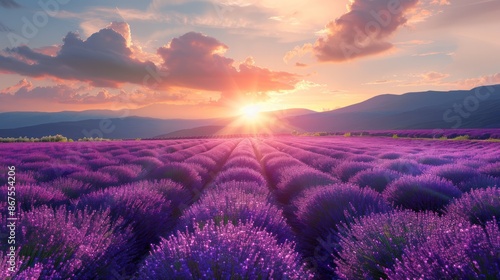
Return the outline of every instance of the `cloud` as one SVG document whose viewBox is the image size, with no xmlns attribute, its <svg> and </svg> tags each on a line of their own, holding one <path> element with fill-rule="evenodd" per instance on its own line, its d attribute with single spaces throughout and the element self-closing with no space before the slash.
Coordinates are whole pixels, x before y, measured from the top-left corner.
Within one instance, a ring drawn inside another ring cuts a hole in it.
<svg viewBox="0 0 500 280">
<path fill-rule="evenodd" d="M 396 83 L 401 82 L 401 80 L 389 79 L 379 79 L 381 80 L 377 80 L 370 82 L 364 84 L 366 85 L 382 85 Z"/>
<path fill-rule="evenodd" d="M 320 62 L 343 62 L 386 52 L 397 46 L 409 46 L 427 44 L 432 43 L 428 41 L 416 40 L 393 43 L 389 39 L 402 27 L 425 21 L 430 17 L 443 12 L 434 8 L 449 5 L 449 1 L 443 0 L 351 0 L 347 12 L 327 24 L 324 29 L 315 33 L 321 35 L 313 44 L 309 43 L 297 47 L 286 53 L 283 59 L 286 63 L 295 57 L 310 53 Z"/>
<path fill-rule="evenodd" d="M 16 1 L 12 0 L 0 0 L 0 7 L 5 8 L 17 8 L 21 7 Z"/>
<path fill-rule="evenodd" d="M 438 55 L 452 55 L 452 53 L 450 52 L 428 52 L 424 53 L 414 54 L 412 56 L 422 57 Z"/>
<path fill-rule="evenodd" d="M 446 79 L 451 77 L 451 75 L 444 73 L 433 71 L 428 72 L 424 73 L 410 76 L 412 77 L 399 85 L 402 86 L 421 86 L 425 85 L 442 86 L 449 88 L 468 89 L 480 86 L 500 84 L 500 73 L 490 74 L 492 75 L 486 75 L 474 78 L 469 78 L 457 80 Z"/>
<path fill-rule="evenodd" d="M 14 94 L 14 93 L 22 88 L 28 88 L 28 89 L 32 87 L 32 83 L 26 79 L 23 79 L 16 84 L 14 85 L 1 90 L 0 89 L 0 94 Z"/>
<path fill-rule="evenodd" d="M 432 71 L 430 72 L 424 73 L 419 75 L 419 76 L 421 79 L 421 81 L 439 81 L 450 76 L 451 75 L 443 73 Z"/>
<path fill-rule="evenodd" d="M 394 45 L 406 46 L 410 46 L 427 45 L 433 43 L 433 41 L 426 40 L 428 41 L 422 40 L 409 40 L 411 41 L 407 41 L 394 43 Z"/>
<path fill-rule="evenodd" d="M 307 67 L 308 65 L 304 63 L 296 62 L 295 65 L 297 67 Z"/>
<path fill-rule="evenodd" d="M 160 89 L 169 92 L 173 89 L 182 88 L 203 91 L 219 92 L 222 99 L 266 99 L 268 91 L 282 91 L 291 90 L 299 80 L 299 75 L 286 72 L 275 71 L 255 65 L 253 58 L 247 58 L 243 63 L 236 63 L 233 59 L 223 56 L 229 47 L 216 39 L 199 33 L 191 32 L 173 39 L 166 45 L 158 49 L 156 54 L 145 53 L 133 44 L 129 24 L 116 22 L 93 34 L 85 40 L 75 33 L 68 33 L 60 46 L 52 46 L 35 49 L 24 46 L 4 50 L 0 55 L 0 73 L 14 73 L 37 78 L 50 78 L 60 81 L 75 81 L 84 82 L 97 87 L 117 88 L 124 84 L 137 84 L 146 88 Z M 154 61 L 145 58 L 155 57 Z"/>
<path fill-rule="evenodd" d="M 419 0 L 353 0 L 350 5 L 348 12 L 326 26 L 327 35 L 318 39 L 313 46 L 313 53 L 319 61 L 326 62 L 339 62 L 384 52 L 394 47 L 387 40 L 398 28 L 406 23 L 407 19 L 404 14 L 417 4 Z"/>
<path fill-rule="evenodd" d="M 291 90 L 299 80 L 297 75 L 286 72 L 278 72 L 255 66 L 253 59 L 248 59 L 235 67 L 234 60 L 223 56 L 228 47 L 214 38 L 203 35 L 199 33 L 191 32 L 172 40 L 168 45 L 159 49 L 158 54 L 163 60 L 163 66 L 169 74 L 163 83 L 168 86 L 174 86 L 222 92 L 222 98 L 244 97 L 265 98 L 265 92 L 272 91 Z"/>
<path fill-rule="evenodd" d="M 480 86 L 489 85 L 500 84 L 500 73 L 494 73 L 496 74 L 481 76 L 481 77 L 465 79 L 458 81 L 457 84 L 464 87 L 471 88 Z"/>
<path fill-rule="evenodd" d="M 34 87 L 30 81 L 23 79 L 13 86 L 0 90 L 0 102 L 8 104 L 38 101 L 41 102 L 46 102 L 58 104 L 115 104 L 115 107 L 123 107 L 133 105 L 141 105 L 141 106 L 153 104 L 157 102 L 161 102 L 185 100 L 186 94 L 162 93 L 146 90 L 137 90 L 133 92 L 129 92 L 122 90 L 112 93 L 107 89 L 103 89 L 95 93 L 89 92 L 89 87 L 75 87 L 65 84 L 60 84 L 52 86 L 44 86 Z"/>
<path fill-rule="evenodd" d="M 121 34 L 110 28 L 106 28 L 90 36 L 87 40 L 83 40 L 75 33 L 68 33 L 64 39 L 61 47 L 56 56 L 46 55 L 41 51 L 37 51 L 25 46 L 5 50 L 6 55 L 0 55 L 0 72 L 15 73 L 31 77 L 54 77 L 58 79 L 84 81 L 96 86 L 117 87 L 123 83 L 132 83 L 141 84 L 149 69 L 155 72 L 156 66 L 151 62 L 144 62 L 131 58 L 133 52 L 127 46 L 126 40 Z"/>
</svg>

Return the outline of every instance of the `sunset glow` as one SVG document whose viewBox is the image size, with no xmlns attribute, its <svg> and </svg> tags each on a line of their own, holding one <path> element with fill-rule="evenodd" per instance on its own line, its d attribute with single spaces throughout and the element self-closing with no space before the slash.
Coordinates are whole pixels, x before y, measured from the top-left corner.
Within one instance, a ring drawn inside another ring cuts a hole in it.
<svg viewBox="0 0 500 280">
<path fill-rule="evenodd" d="M 238 114 L 239 100 L 258 102 L 262 108 L 303 108 L 320 112 L 348 106 L 381 94 L 400 94 L 416 91 L 470 89 L 480 85 L 500 83 L 500 56 L 496 55 L 500 41 L 495 35 L 500 28 L 497 18 L 500 2 L 492 0 L 471 2 L 467 0 L 446 1 L 420 0 L 391 1 L 387 0 L 299 1 L 165 1 L 159 0 L 98 2 L 58 1 L 49 13 L 35 1 L 6 0 L 0 2 L 0 112 L 25 111 L 45 111 L 50 112 L 112 109 L 137 110 L 133 113 L 145 117 L 202 119 L 233 116 Z M 259 114 L 250 108 L 244 118 L 253 119 Z"/>
<path fill-rule="evenodd" d="M 248 121 L 257 122 L 260 117 L 261 110 L 259 106 L 255 104 L 251 104 L 246 106 L 241 109 L 241 114 L 244 119 Z"/>
</svg>

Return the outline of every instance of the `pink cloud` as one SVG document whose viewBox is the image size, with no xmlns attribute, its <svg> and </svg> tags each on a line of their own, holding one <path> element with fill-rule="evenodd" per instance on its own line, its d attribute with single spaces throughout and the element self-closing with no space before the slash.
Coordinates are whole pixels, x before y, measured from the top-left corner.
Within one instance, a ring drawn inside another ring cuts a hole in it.
<svg viewBox="0 0 500 280">
<path fill-rule="evenodd" d="M 381 53 L 390 49 L 394 46 L 386 40 L 399 28 L 406 23 L 407 19 L 404 14 L 417 4 L 419 0 L 353 0 L 350 5 L 348 12 L 326 26 L 327 36 L 318 39 L 313 46 L 313 53 L 319 61 L 324 61 L 339 62 L 349 60 L 360 57 Z"/>
<path fill-rule="evenodd" d="M 14 85 L 1 90 L 0 89 L 0 94 L 13 94 L 22 88 L 32 88 L 32 83 L 26 79 L 22 79 L 24 80 L 20 80 L 17 84 Z"/>
<path fill-rule="evenodd" d="M 96 93 L 91 93 L 88 87 L 74 87 L 67 84 L 60 84 L 53 86 L 44 86 L 34 87 L 30 81 L 23 79 L 15 85 L 0 91 L 0 103 L 5 104 L 21 104 L 25 102 L 32 102 L 36 101 L 43 102 L 48 102 L 54 104 L 78 104 L 82 105 L 91 104 L 114 104 L 118 107 L 125 107 L 130 105 L 135 106 L 141 106 L 153 104 L 157 102 L 177 101 L 186 99 L 186 95 L 178 93 L 177 94 L 171 93 L 159 92 L 147 90 L 137 90 L 133 92 L 129 92 L 122 90 L 113 93 L 106 89 L 103 89 Z"/>
<path fill-rule="evenodd" d="M 460 85 L 464 87 L 468 87 L 470 88 L 474 87 L 487 85 L 500 84 L 500 73 L 495 73 L 497 74 L 487 75 L 475 78 L 464 79 L 457 82 Z"/>
<path fill-rule="evenodd" d="M 6 50 L 0 54 L 0 72 L 21 74 L 29 77 L 48 78 L 64 82 L 73 81 L 85 82 L 93 86 L 113 88 L 117 88 L 126 83 L 142 85 L 146 88 L 156 88 L 164 90 L 175 88 L 181 88 L 220 92 L 223 99 L 247 96 L 265 97 L 267 91 L 291 90 L 299 80 L 299 76 L 291 73 L 275 71 L 255 65 L 253 59 L 247 59 L 244 63 L 236 64 L 233 59 L 223 56 L 228 47 L 214 38 L 197 33 L 191 32 L 174 39 L 165 46 L 157 50 L 157 54 L 147 54 L 133 44 L 128 23 L 111 23 L 108 27 L 100 30 L 84 40 L 74 33 L 68 33 L 60 47 L 56 46 L 34 49 L 24 46 Z M 158 59 L 153 61 L 138 59 L 154 56 Z"/>
<path fill-rule="evenodd" d="M 297 75 L 286 72 L 279 72 L 260 67 L 254 65 L 253 59 L 248 59 L 235 67 L 234 60 L 223 56 L 228 47 L 214 38 L 203 35 L 199 33 L 191 32 L 178 38 L 174 38 L 168 45 L 159 49 L 158 53 L 164 62 L 162 66 L 164 71 L 168 71 L 168 75 L 161 84 L 168 86 L 175 86 L 201 90 L 220 91 L 223 98 L 248 95 L 265 96 L 264 92 L 270 91 L 291 90 L 299 80 Z"/>
<path fill-rule="evenodd" d="M 82 40 L 76 33 L 69 33 L 64 39 L 64 43 L 56 56 L 51 56 L 24 46 L 6 50 L 7 55 L 0 55 L 0 72 L 15 73 L 31 77 L 53 77 L 65 80 L 73 80 L 84 81 L 96 86 L 117 87 L 122 83 L 142 83 L 143 78 L 148 75 L 147 68 L 155 69 L 155 65 L 151 62 L 142 62 L 131 58 L 132 51 L 126 45 L 126 40 L 118 33 L 111 29 L 103 29 L 91 36 L 86 40 Z"/>
<path fill-rule="evenodd" d="M 298 46 L 286 53 L 283 59 L 286 63 L 294 57 L 310 53 L 320 62 L 342 62 L 383 53 L 389 51 L 396 45 L 403 45 L 428 44 L 428 41 L 415 40 L 407 42 L 391 43 L 390 38 L 398 29 L 408 24 L 410 20 L 414 22 L 422 21 L 433 15 L 429 10 L 429 6 L 446 5 L 448 1 L 440 0 L 425 1 L 413 0 L 351 0 L 346 13 L 327 24 L 324 30 L 318 33 L 325 34 L 316 40 L 314 44 L 307 43 L 302 46 Z"/>
</svg>

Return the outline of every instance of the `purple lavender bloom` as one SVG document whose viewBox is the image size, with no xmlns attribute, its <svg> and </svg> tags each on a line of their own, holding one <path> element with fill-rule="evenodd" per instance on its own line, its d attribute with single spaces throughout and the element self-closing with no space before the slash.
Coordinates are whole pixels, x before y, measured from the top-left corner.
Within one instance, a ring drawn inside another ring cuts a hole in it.
<svg viewBox="0 0 500 280">
<path fill-rule="evenodd" d="M 261 173 L 252 169 L 243 167 L 237 167 L 235 168 L 228 169 L 218 174 L 216 178 L 214 184 L 218 184 L 231 181 L 236 181 L 255 182 L 261 185 L 268 185 Z"/>
<path fill-rule="evenodd" d="M 54 207 L 60 206 L 64 204 L 68 204 L 69 200 L 61 191 L 50 188 L 46 188 L 36 185 L 28 185 L 20 184 L 16 186 L 16 202 L 21 210 L 28 211 L 36 207 L 44 205 L 48 205 Z M 7 198 L 7 187 L 4 188 L 0 188 L 0 193 L 2 198 Z"/>
<path fill-rule="evenodd" d="M 193 195 L 191 191 L 190 191 L 185 188 L 180 184 L 168 179 L 162 179 L 164 180 L 150 181 L 140 181 L 129 184 L 131 185 L 122 186 L 123 188 L 140 189 L 146 189 L 155 191 L 162 195 L 164 199 L 170 201 L 172 210 L 175 217 L 180 216 L 182 212 L 182 209 L 190 205 L 193 199 Z"/>
<path fill-rule="evenodd" d="M 292 166 L 281 169 L 279 182 L 276 186 L 275 193 L 279 201 L 286 204 L 304 190 L 308 188 L 316 186 L 333 184 L 338 182 L 338 179 L 330 176 L 329 175 L 314 169 L 307 166 Z"/>
<path fill-rule="evenodd" d="M 131 260 L 127 255 L 127 243 L 132 237 L 129 229 L 124 227 L 119 220 L 112 222 L 108 216 L 109 212 L 91 212 L 86 210 L 74 212 L 67 212 L 63 207 L 55 210 L 43 206 L 30 212 L 21 212 L 19 223 L 20 230 L 16 236 L 16 244 L 19 249 L 18 253 L 19 261 L 18 271 L 14 279 L 27 279 L 23 276 L 39 274 L 40 279 L 63 279 L 74 278 L 85 279 L 106 277 L 106 272 L 120 268 L 120 265 L 127 263 Z"/>
<path fill-rule="evenodd" d="M 401 261 L 397 261 L 395 266 L 394 271 L 386 271 L 390 279 L 500 279 L 500 260 L 498 257 L 500 254 L 500 233 L 499 228 L 496 222 L 489 222 L 484 229 L 482 227 L 475 225 L 458 230 L 444 232 L 440 234 L 430 236 L 429 240 L 425 243 L 417 246 L 409 246 L 406 250 Z"/>
<path fill-rule="evenodd" d="M 307 271 L 301 262 L 299 256 L 294 250 L 294 244 L 287 242 L 279 244 L 271 233 L 256 229 L 251 224 L 216 226 L 212 222 L 201 228 L 197 227 L 193 233 L 179 233 L 162 241 L 145 261 L 139 272 L 138 279 L 230 279 L 237 276 L 243 279 L 312 279 L 312 274 Z"/>
<path fill-rule="evenodd" d="M 454 184 L 458 186 L 461 183 L 469 180 L 479 175 L 479 172 L 475 169 L 458 164 L 448 164 L 444 165 L 438 166 L 432 168 L 427 172 L 449 180 Z"/>
<path fill-rule="evenodd" d="M 389 184 L 383 194 L 387 200 L 397 206 L 416 211 L 428 210 L 440 212 L 452 199 L 460 197 L 462 192 L 449 181 L 436 176 L 434 175 L 426 174 L 415 177 L 411 176 L 404 176 L 396 180 Z"/>
<path fill-rule="evenodd" d="M 261 170 L 261 166 L 259 162 L 253 157 L 240 156 L 238 157 L 231 157 L 225 164 L 223 168 L 223 170 L 225 170 L 230 169 L 236 167 L 243 167 L 251 169 L 260 172 Z"/>
<path fill-rule="evenodd" d="M 34 171 L 38 171 L 43 169 L 47 167 L 47 162 L 29 162 L 27 163 L 21 163 L 22 165 L 23 170 Z"/>
<path fill-rule="evenodd" d="M 90 184 L 93 189 L 99 189 L 108 187 L 114 185 L 118 184 L 118 179 L 110 174 L 98 171 L 86 171 L 82 172 L 76 172 L 69 175 L 68 177 L 77 180 L 81 181 L 85 183 Z"/>
<path fill-rule="evenodd" d="M 125 185 L 118 187 L 113 187 L 88 194 L 80 198 L 76 203 L 76 209 L 89 209 L 101 211 L 109 209 L 112 221 L 123 219 L 124 224 L 132 227 L 135 239 L 134 244 L 129 245 L 141 254 L 149 250 L 150 244 L 158 242 L 160 237 L 168 232 L 174 226 L 173 219 L 173 211 L 171 202 L 155 191 L 148 188 L 144 185 Z"/>
<path fill-rule="evenodd" d="M 119 149 L 115 149 L 108 152 L 111 156 L 115 157 L 121 155 L 129 155 L 130 153 L 130 151 L 125 148 L 117 148 Z"/>
<path fill-rule="evenodd" d="M 138 157 L 158 157 L 159 155 L 158 151 L 146 149 L 142 149 L 142 150 L 132 153 L 134 155 Z"/>
<path fill-rule="evenodd" d="M 92 188 L 90 184 L 86 183 L 70 178 L 59 178 L 49 182 L 45 183 L 41 186 L 44 188 L 49 189 L 51 188 L 62 192 L 66 197 L 71 199 L 75 199 L 79 197 L 92 191 Z"/>
<path fill-rule="evenodd" d="M 190 166 L 188 164 L 176 163 L 169 163 L 162 166 L 153 171 L 151 175 L 151 179 L 169 179 L 175 182 L 182 184 L 186 188 L 190 190 L 202 190 L 202 180 L 198 173 Z"/>
<path fill-rule="evenodd" d="M 350 161 L 346 161 L 341 164 L 335 168 L 334 172 L 337 176 L 339 178 L 344 182 L 346 182 L 351 178 L 361 171 L 373 168 L 373 165 L 367 163 L 361 162 Z"/>
<path fill-rule="evenodd" d="M 20 157 L 20 158 L 23 163 L 27 163 L 44 162 L 50 162 L 51 159 L 50 156 L 49 156 L 44 153 L 40 152 L 36 152 L 34 153 L 30 153 L 26 155 Z"/>
<path fill-rule="evenodd" d="M 368 188 L 360 188 L 354 185 L 341 183 L 332 185 L 317 187 L 303 192 L 303 196 L 298 197 L 293 204 L 296 209 L 296 215 L 295 228 L 298 232 L 298 237 L 300 249 L 313 267 L 317 268 L 320 277 L 324 278 L 333 276 L 330 266 L 333 262 L 333 255 L 337 254 L 338 234 L 338 229 L 341 224 L 347 225 L 354 221 L 354 218 L 373 213 L 382 213 L 390 211 L 392 208 L 388 205 L 380 194 L 373 190 Z"/>
<path fill-rule="evenodd" d="M 178 228 L 182 231 L 187 228 L 192 232 L 196 225 L 203 225 L 210 221 L 214 221 L 216 226 L 221 226 L 230 223 L 236 225 L 240 222 L 244 223 L 253 222 L 254 227 L 267 231 L 275 235 L 280 243 L 293 238 L 293 235 L 283 216 L 282 210 L 281 210 L 269 201 L 269 195 L 257 192 L 251 193 L 247 189 L 243 188 L 227 188 L 237 183 L 225 184 L 226 188 L 218 187 L 209 190 L 205 192 L 199 201 L 186 210 L 180 219 Z M 239 185 L 249 184 L 245 182 Z M 251 184 L 252 188 L 257 186 Z"/>
<path fill-rule="evenodd" d="M 118 163 L 114 160 L 111 160 L 107 158 L 101 157 L 87 161 L 87 166 L 88 164 L 89 168 L 95 171 L 103 167 L 108 166 L 116 165 Z"/>
<path fill-rule="evenodd" d="M 37 173 L 37 177 L 38 181 L 45 182 L 47 182 L 55 179 L 61 177 L 65 177 L 73 173 L 86 171 L 83 167 L 72 164 L 46 164 L 48 165 L 44 168 L 40 169 Z"/>
<path fill-rule="evenodd" d="M 23 184 L 28 185 L 33 184 L 37 184 L 37 179 L 36 181 L 35 176 L 38 176 L 38 174 L 32 171 L 18 171 L 16 174 L 16 183 L 19 184 Z"/>
<path fill-rule="evenodd" d="M 129 154 L 123 154 L 115 156 L 112 157 L 120 163 L 126 163 L 124 164 L 130 163 L 134 163 L 132 162 L 138 158 L 134 156 Z M 139 165 L 142 165 L 138 163 L 136 163 Z"/>
<path fill-rule="evenodd" d="M 186 163 L 195 164 L 206 167 L 207 170 L 215 168 L 218 164 L 215 160 L 202 154 L 198 155 L 196 155 L 184 161 Z"/>
<path fill-rule="evenodd" d="M 384 191 L 387 185 L 396 179 L 400 178 L 403 175 L 394 171 L 381 168 L 375 168 L 373 169 L 365 170 L 361 171 L 349 180 L 349 182 L 356 184 L 361 187 L 369 187 L 375 190 L 380 193 Z"/>
<path fill-rule="evenodd" d="M 390 153 L 385 153 L 380 155 L 379 158 L 382 159 L 388 159 L 392 160 L 400 158 L 402 155 L 400 153 L 388 152 Z"/>
<path fill-rule="evenodd" d="M 422 164 L 436 166 L 438 166 L 451 163 L 451 160 L 443 158 L 432 156 L 420 156 L 417 161 Z"/>
<path fill-rule="evenodd" d="M 481 174 L 481 175 L 472 178 L 458 185 L 458 187 L 461 191 L 466 192 L 467 192 L 474 189 L 478 189 L 490 187 L 500 187 L 500 178 L 497 178 Z"/>
<path fill-rule="evenodd" d="M 449 215 L 456 218 L 462 218 L 467 220 L 474 224 L 485 226 L 484 225 L 489 221 L 496 219 L 500 223 L 500 188 L 496 187 L 495 188 L 491 188 L 472 190 L 468 193 L 464 194 L 461 198 L 455 200 L 449 205 L 447 207 L 445 212 Z"/>
<path fill-rule="evenodd" d="M 350 158 L 349 159 L 350 161 L 359 162 L 372 162 L 376 161 L 376 158 L 371 156 L 365 155 L 357 155 Z"/>
<path fill-rule="evenodd" d="M 404 159 L 399 159 L 395 160 L 392 160 L 382 165 L 381 167 L 391 169 L 391 170 L 405 174 L 414 175 L 418 175 L 422 174 L 425 168 L 416 162 L 412 160 Z"/>
<path fill-rule="evenodd" d="M 359 218 L 347 228 L 343 230 L 339 243 L 340 247 L 339 257 L 335 259 L 336 270 L 335 271 L 338 277 L 342 279 L 387 279 L 386 269 L 392 270 L 396 260 L 401 260 L 403 254 L 406 247 L 411 245 L 417 247 L 425 242 L 430 236 L 439 232 L 450 230 L 457 230 L 462 220 L 458 220 L 447 218 L 441 218 L 436 213 L 430 212 L 416 212 L 405 210 L 379 214 L 375 214 Z"/>
<path fill-rule="evenodd" d="M 142 169 L 140 166 L 134 165 L 121 165 L 117 166 L 107 166 L 99 169 L 98 171 L 101 172 L 109 174 L 117 178 L 118 182 L 118 183 L 122 184 L 124 183 L 128 183 L 138 179 L 140 173 L 141 173 Z"/>
<path fill-rule="evenodd" d="M 495 177 L 500 177 L 500 162 L 494 162 L 496 163 L 491 163 L 487 165 L 483 166 L 479 169 L 480 172 L 487 175 Z"/>
</svg>

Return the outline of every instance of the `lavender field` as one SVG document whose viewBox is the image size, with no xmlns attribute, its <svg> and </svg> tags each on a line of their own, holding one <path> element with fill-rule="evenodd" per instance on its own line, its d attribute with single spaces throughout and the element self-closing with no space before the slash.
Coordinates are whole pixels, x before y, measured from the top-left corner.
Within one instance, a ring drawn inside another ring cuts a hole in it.
<svg viewBox="0 0 500 280">
<path fill-rule="evenodd" d="M 15 167 L 15 195 L 17 219 L 15 233 L 15 272 L 9 271 L 10 245 L 2 241 L 0 279 L 23 279 L 500 279 L 500 143 L 485 141 L 418 140 L 369 137 L 278 137 L 274 138 L 255 138 L 55 143 L 13 143 L 0 145 L 0 186 L 8 186 L 11 167 Z M 8 233 L 8 192 L 7 187 L 2 187 L 0 205 L 2 213 L 1 233 Z"/>
</svg>

